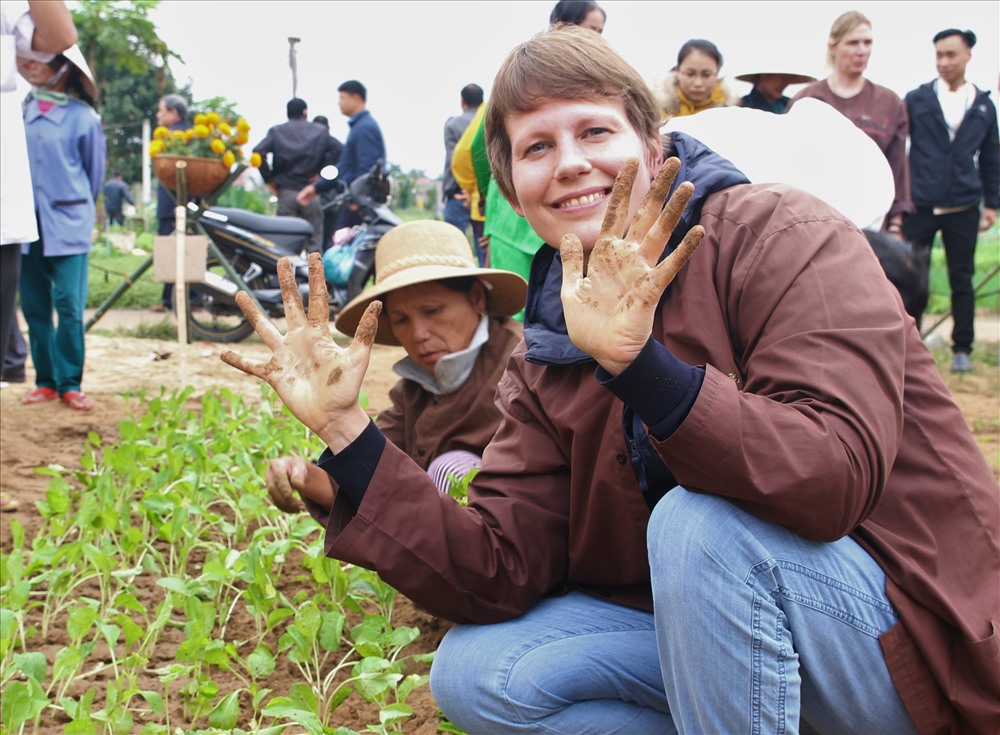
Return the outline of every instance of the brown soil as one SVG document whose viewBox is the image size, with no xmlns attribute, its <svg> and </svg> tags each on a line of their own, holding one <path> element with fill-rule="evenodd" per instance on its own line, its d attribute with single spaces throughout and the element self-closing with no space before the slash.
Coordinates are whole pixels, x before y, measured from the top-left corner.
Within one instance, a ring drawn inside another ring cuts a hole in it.
<svg viewBox="0 0 1000 735">
<path fill-rule="evenodd" d="M 30 389 L 32 376 L 29 363 L 28 384 L 10 386 L 0 392 L 0 438 L 0 487 L 7 499 L 18 502 L 18 510 L 0 515 L 0 544 L 7 551 L 11 543 L 9 518 L 16 517 L 31 538 L 42 523 L 33 503 L 43 497 L 49 478 L 35 473 L 35 469 L 52 463 L 71 468 L 78 467 L 87 432 L 96 432 L 107 445 L 117 440 L 117 423 L 139 404 L 122 394 L 143 389 L 154 395 L 164 386 L 170 389 L 188 384 L 196 389 L 195 398 L 212 387 L 225 386 L 250 398 L 261 396 L 257 381 L 220 362 L 223 345 L 200 343 L 181 349 L 177 343 L 91 334 L 87 336 L 87 368 L 83 389 L 96 400 L 96 408 L 88 413 L 75 412 L 57 402 L 31 406 L 20 406 L 20 398 Z M 958 377 L 947 372 L 947 355 L 938 356 L 943 376 L 973 430 L 995 475 L 1000 477 L 1000 373 L 996 365 L 998 345 L 992 342 L 977 347 L 974 373 Z M 375 347 L 365 387 L 373 412 L 386 407 L 388 388 L 396 381 L 390 366 L 403 354 L 400 348 Z M 448 625 L 418 610 L 408 600 L 397 601 L 394 625 L 413 625 L 421 629 L 421 637 L 405 653 L 435 650 Z M 423 734 L 438 733 L 438 711 L 426 686 L 409 698 L 416 716 L 406 724 L 406 732 Z M 352 706 L 347 701 L 337 710 L 338 724 L 358 730 L 378 721 L 378 709 L 362 702 Z M 291 666 L 277 671 L 266 683 L 274 692 L 287 692 L 290 685 L 300 679 L 296 670 Z M 247 340 L 235 349 L 251 358 L 265 359 L 269 351 L 257 340 Z M 244 620 L 246 631 L 231 631 L 236 639 L 253 640 L 253 623 Z M 172 722 L 181 722 L 179 707 Z"/>
<path fill-rule="evenodd" d="M 140 404 L 124 394 L 145 389 L 150 396 L 185 385 L 195 387 L 192 402 L 210 388 L 225 386 L 249 399 L 260 399 L 259 382 L 222 363 L 219 356 L 227 346 L 207 343 L 192 344 L 184 350 L 176 343 L 156 340 L 101 336 L 92 333 L 87 335 L 87 364 L 83 388 L 97 403 L 91 412 L 76 412 L 57 402 L 22 407 L 19 399 L 33 387 L 30 360 L 27 384 L 13 384 L 0 391 L 0 488 L 7 500 L 17 503 L 17 511 L 0 514 L 0 545 L 5 551 L 11 549 L 10 520 L 14 516 L 25 528 L 29 541 L 43 523 L 33 503 L 43 498 L 50 478 L 35 473 L 36 468 L 54 464 L 77 469 L 88 432 L 96 432 L 107 446 L 117 439 L 117 423 Z M 403 652 L 407 654 L 434 651 L 450 625 L 425 613 L 401 596 L 394 605 L 393 627 L 412 626 L 421 629 L 421 637 Z M 369 407 L 374 413 L 388 406 L 387 392 L 396 379 L 390 366 L 403 355 L 402 349 L 375 346 L 369 373 L 363 388 L 369 397 Z M 406 724 L 406 732 L 428 735 L 438 732 L 438 710 L 426 686 L 414 692 L 407 700 L 416 713 Z M 336 709 L 336 725 L 362 731 L 367 724 L 378 723 L 378 708 L 353 696 Z M 287 694 L 291 685 L 302 678 L 292 665 L 277 669 L 266 683 L 274 692 Z M 227 628 L 227 640 L 254 640 L 256 635 L 252 620 L 231 620 Z M 269 351 L 257 340 L 248 340 L 233 349 L 253 359 L 265 359 Z M 56 630 L 38 647 L 50 658 L 63 645 Z M 139 689 L 161 689 L 157 676 L 150 674 L 148 682 L 138 681 Z M 184 723 L 183 707 L 178 702 L 172 709 L 171 723 Z M 43 720 L 41 732 L 62 731 L 63 723 Z M 159 649 L 151 668 L 166 665 L 171 657 Z M 79 697 L 84 690 L 69 692 Z M 94 708 L 101 706 L 99 693 Z"/>
</svg>

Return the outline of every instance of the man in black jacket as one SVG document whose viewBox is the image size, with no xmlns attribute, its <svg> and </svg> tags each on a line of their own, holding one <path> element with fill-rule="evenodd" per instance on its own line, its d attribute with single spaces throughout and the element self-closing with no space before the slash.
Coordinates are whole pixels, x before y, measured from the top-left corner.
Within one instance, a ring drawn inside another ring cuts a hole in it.
<svg viewBox="0 0 1000 735">
<path fill-rule="evenodd" d="M 322 252 L 323 216 L 319 200 L 314 200 L 306 204 L 299 204 L 296 198 L 300 190 L 313 181 L 325 165 L 336 165 L 343 145 L 322 126 L 309 122 L 306 101 L 294 97 L 286 105 L 288 122 L 272 127 L 264 138 L 253 150 L 262 156 L 260 171 L 265 182 L 278 198 L 278 215 L 298 216 L 313 224 L 314 234 L 305 247 L 308 252 Z"/>
<path fill-rule="evenodd" d="M 110 225 L 116 224 L 120 226 L 124 225 L 124 203 L 135 204 L 121 171 L 116 171 L 113 177 L 105 183 L 103 190 L 105 211 Z"/>
<path fill-rule="evenodd" d="M 952 337 L 952 372 L 969 372 L 973 368 L 970 359 L 974 336 L 974 296 L 972 282 L 978 233 L 993 226 L 1000 201 L 1000 147 L 996 109 L 987 92 L 978 89 L 964 77 L 976 38 L 973 32 L 950 29 L 939 32 L 934 38 L 938 78 L 908 93 L 905 99 L 910 123 L 910 150 L 909 157 L 912 197 L 916 211 L 904 219 L 904 236 L 913 243 L 925 267 L 929 269 L 931 248 L 936 232 L 941 231 L 947 260 L 954 322 Z M 919 305 L 918 322 L 927 302 L 926 291 Z"/>
</svg>

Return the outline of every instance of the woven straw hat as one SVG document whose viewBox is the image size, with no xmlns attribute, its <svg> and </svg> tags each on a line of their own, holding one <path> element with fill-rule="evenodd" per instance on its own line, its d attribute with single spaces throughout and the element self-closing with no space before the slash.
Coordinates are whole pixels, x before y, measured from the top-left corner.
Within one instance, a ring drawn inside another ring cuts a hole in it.
<svg viewBox="0 0 1000 735">
<path fill-rule="evenodd" d="M 419 220 L 397 226 L 384 235 L 377 246 L 375 257 L 376 282 L 343 308 L 335 322 L 336 330 L 348 335 L 354 335 L 363 313 L 371 302 L 394 290 L 417 284 L 453 278 L 474 277 L 484 283 L 491 297 L 493 316 L 511 316 L 524 307 L 528 285 L 523 277 L 513 272 L 477 266 L 466 236 L 451 224 L 432 220 Z M 380 316 L 375 342 L 386 345 L 400 345 L 393 334 L 385 310 Z"/>
</svg>

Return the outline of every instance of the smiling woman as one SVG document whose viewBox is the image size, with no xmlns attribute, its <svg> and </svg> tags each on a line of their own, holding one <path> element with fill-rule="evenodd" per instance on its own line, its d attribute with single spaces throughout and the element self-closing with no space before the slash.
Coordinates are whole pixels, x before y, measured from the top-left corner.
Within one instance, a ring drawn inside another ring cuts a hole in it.
<svg viewBox="0 0 1000 735">
<path fill-rule="evenodd" d="M 822 731 L 990 730 L 1000 714 L 1000 656 L 990 630 L 1000 589 L 996 484 L 967 426 L 861 232 L 830 206 L 788 185 L 750 183 L 734 164 L 681 132 L 658 141 L 658 109 L 640 77 L 600 35 L 569 26 L 533 37 L 511 51 L 497 75 L 489 116 L 490 160 L 498 179 L 549 242 L 533 259 L 522 343 L 512 352 L 492 403 L 501 416 L 463 506 L 439 492 L 420 463 L 367 419 L 358 396 L 381 323 L 376 301 L 365 305 L 353 343 L 342 349 L 326 333 L 327 306 L 318 256 L 310 262 L 311 313 L 305 316 L 289 267 L 281 274 L 288 332 L 255 321 L 273 358 L 259 365 L 226 353 L 224 360 L 269 382 L 286 406 L 329 447 L 318 463 L 326 490 L 301 489 L 324 528 L 328 556 L 372 569 L 425 610 L 460 623 L 444 637 L 430 673 L 434 697 L 452 723 L 469 733 L 730 732 L 753 728 L 794 731 L 803 721 Z M 461 234 L 440 223 L 376 269 L 383 284 L 434 267 L 473 276 L 471 251 Z M 431 324 L 442 303 L 413 300 L 401 317 Z M 413 222 L 388 233 L 378 247 L 416 231 Z M 937 452 L 927 452 L 922 437 L 934 432 Z M 662 146 L 668 161 L 652 177 Z M 443 357 L 432 375 L 441 385 Z M 420 330 L 431 341 L 437 325 Z"/>
</svg>

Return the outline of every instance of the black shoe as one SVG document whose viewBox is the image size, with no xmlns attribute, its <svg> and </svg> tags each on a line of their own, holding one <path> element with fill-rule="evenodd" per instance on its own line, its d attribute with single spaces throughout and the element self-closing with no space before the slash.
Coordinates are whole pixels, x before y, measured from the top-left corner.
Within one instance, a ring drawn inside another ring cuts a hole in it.
<svg viewBox="0 0 1000 735">
<path fill-rule="evenodd" d="M 9 383 L 26 383 L 26 376 L 24 370 L 9 373 L 3 372 L 0 376 L 0 380 Z"/>
</svg>

